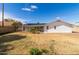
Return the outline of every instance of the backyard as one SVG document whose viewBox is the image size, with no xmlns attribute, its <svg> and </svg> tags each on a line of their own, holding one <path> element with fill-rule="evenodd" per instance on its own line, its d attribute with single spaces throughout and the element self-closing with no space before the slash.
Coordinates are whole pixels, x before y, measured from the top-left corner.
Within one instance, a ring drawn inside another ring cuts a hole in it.
<svg viewBox="0 0 79 59">
<path fill-rule="evenodd" d="M 30 51 L 33 47 L 33 49 L 38 49 L 43 52 L 43 55 L 52 55 L 57 54 L 55 55 L 66 54 L 79 54 L 79 38 L 78 40 L 79 36 L 79 33 L 58 33 L 44 34 L 32 34 L 24 32 L 13 32 L 15 33 L 11 33 L 3 35 L 0 36 L 0 54 L 9 54 L 16 55 L 14 54 L 18 55 L 16 54 L 23 55 L 27 55 L 31 54 Z"/>
</svg>

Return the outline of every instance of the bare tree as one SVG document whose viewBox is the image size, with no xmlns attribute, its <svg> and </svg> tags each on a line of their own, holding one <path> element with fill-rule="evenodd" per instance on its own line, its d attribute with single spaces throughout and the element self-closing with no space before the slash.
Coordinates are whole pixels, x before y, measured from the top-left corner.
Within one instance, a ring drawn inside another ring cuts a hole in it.
<svg viewBox="0 0 79 59">
<path fill-rule="evenodd" d="M 16 22 L 18 21 L 15 22 L 11 25 L 13 25 L 15 30 L 16 32 L 21 25 L 22 27 L 22 23 L 20 22 Z"/>
</svg>

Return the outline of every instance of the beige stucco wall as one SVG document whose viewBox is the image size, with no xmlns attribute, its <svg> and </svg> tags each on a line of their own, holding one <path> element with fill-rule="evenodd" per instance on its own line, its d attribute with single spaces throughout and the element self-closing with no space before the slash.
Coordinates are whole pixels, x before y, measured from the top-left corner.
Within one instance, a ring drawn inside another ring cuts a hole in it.
<svg viewBox="0 0 79 59">
<path fill-rule="evenodd" d="M 79 32 L 79 27 L 77 26 L 75 26 L 72 28 L 73 32 Z"/>
<path fill-rule="evenodd" d="M 43 32 L 46 33 L 72 33 L 72 28 L 67 26 L 61 25 L 62 26 L 57 26 L 56 29 L 52 28 L 45 31 Z"/>
</svg>

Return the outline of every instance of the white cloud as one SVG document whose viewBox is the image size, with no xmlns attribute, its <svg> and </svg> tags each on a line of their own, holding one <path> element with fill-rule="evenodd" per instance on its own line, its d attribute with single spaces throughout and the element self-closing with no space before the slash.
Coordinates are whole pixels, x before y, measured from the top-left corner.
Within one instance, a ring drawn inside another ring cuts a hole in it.
<svg viewBox="0 0 79 59">
<path fill-rule="evenodd" d="M 39 8 L 35 5 L 31 5 L 31 9 L 36 9 Z"/>
<path fill-rule="evenodd" d="M 56 19 L 62 19 L 60 17 L 56 17 Z"/>
<path fill-rule="evenodd" d="M 22 10 L 27 11 L 32 11 L 31 8 L 22 8 Z"/>
<path fill-rule="evenodd" d="M 29 12 L 33 11 L 38 8 L 36 5 L 30 5 L 30 7 L 28 8 L 26 7 L 21 9 L 21 10 L 26 11 L 31 11 Z"/>
</svg>

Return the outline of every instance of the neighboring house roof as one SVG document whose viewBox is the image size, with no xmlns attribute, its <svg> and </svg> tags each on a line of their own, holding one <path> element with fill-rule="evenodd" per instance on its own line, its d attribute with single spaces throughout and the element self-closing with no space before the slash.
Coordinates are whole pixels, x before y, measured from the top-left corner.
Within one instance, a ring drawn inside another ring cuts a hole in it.
<svg viewBox="0 0 79 59">
<path fill-rule="evenodd" d="M 7 19 L 5 19 L 4 22 L 4 26 L 13 26 L 14 21 L 15 22 L 17 22 L 21 23 L 21 22 L 13 20 Z M 2 21 L 0 21 L 0 26 L 2 26 Z"/>
<path fill-rule="evenodd" d="M 11 26 L 13 23 L 14 22 L 4 21 L 4 26 Z M 0 26 L 2 26 L 2 21 L 0 21 Z"/>
<path fill-rule="evenodd" d="M 47 23 L 27 23 L 29 24 L 25 24 L 25 26 L 43 26 Z"/>
<path fill-rule="evenodd" d="M 29 23 L 26 25 L 45 25 L 47 23 Z"/>
<path fill-rule="evenodd" d="M 69 27 L 73 27 L 75 25 L 62 21 L 64 20 L 57 20 L 55 21 L 47 24 L 44 26 L 49 26 L 49 28 L 51 28 L 55 26 L 57 26 L 64 25 Z"/>
</svg>

